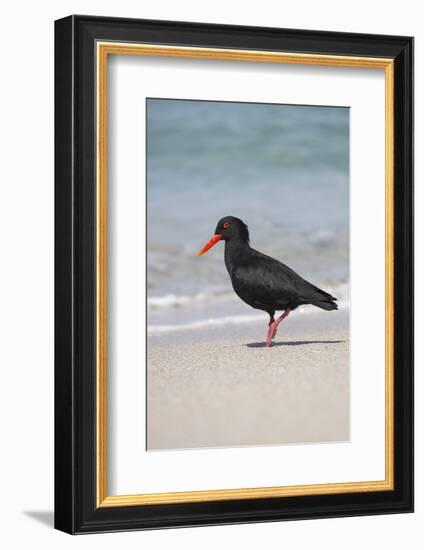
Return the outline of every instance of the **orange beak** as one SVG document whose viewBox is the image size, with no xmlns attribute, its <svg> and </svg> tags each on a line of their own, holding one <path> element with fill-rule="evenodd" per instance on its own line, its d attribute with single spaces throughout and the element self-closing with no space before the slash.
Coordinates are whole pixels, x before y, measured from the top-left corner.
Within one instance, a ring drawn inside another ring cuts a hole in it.
<svg viewBox="0 0 424 550">
<path fill-rule="evenodd" d="M 217 243 L 222 237 L 222 235 L 220 234 L 215 234 L 205 245 L 200 251 L 197 256 L 201 256 L 205 253 Z"/>
</svg>

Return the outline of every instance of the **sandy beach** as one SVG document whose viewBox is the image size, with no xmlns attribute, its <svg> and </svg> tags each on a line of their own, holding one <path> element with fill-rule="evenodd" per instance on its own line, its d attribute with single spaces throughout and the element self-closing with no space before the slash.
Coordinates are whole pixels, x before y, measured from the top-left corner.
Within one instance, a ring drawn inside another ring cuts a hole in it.
<svg viewBox="0 0 424 550">
<path fill-rule="evenodd" d="M 349 316 L 347 310 L 328 313 L 316 310 L 310 314 L 295 312 L 281 325 L 273 348 L 264 348 L 263 342 L 266 329 L 266 315 L 263 321 L 207 327 L 200 330 L 181 330 L 148 336 L 148 450 L 233 446 L 334 442 L 349 441 Z"/>
</svg>

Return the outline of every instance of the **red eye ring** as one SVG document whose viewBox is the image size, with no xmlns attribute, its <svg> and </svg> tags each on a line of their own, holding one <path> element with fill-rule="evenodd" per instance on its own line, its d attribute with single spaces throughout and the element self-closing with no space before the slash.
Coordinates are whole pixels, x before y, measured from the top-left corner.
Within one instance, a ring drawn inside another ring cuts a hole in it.
<svg viewBox="0 0 424 550">
<path fill-rule="evenodd" d="M 230 227 L 230 223 L 226 222 L 223 224 L 224 229 L 225 228 L 226 229 Z"/>
</svg>

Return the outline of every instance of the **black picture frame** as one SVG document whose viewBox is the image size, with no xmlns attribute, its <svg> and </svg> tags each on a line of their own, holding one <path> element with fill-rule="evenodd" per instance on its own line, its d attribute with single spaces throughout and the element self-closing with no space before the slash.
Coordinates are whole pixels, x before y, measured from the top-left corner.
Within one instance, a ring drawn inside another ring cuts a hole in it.
<svg viewBox="0 0 424 550">
<path fill-rule="evenodd" d="M 72 534 L 141 529 L 273 521 L 408 512 L 413 511 L 413 39 L 409 37 L 202 24 L 73 15 L 55 22 L 55 528 Z M 347 56 L 381 57 L 394 59 L 394 317 L 394 490 L 386 491 L 139 506 L 97 507 L 96 455 L 96 162 L 95 45 L 97 40 L 293 52 Z"/>
</svg>

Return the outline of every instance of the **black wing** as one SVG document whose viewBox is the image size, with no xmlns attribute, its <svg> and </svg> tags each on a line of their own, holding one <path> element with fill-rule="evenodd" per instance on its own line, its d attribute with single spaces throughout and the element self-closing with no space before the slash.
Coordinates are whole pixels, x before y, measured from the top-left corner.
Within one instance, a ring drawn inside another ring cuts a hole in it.
<svg viewBox="0 0 424 550">
<path fill-rule="evenodd" d="M 338 309 L 334 302 L 336 298 L 305 280 L 293 270 L 281 262 L 250 248 L 249 255 L 249 261 L 236 267 L 233 272 L 232 279 L 234 290 L 242 299 L 254 307 L 270 310 L 275 309 L 293 308 L 303 304 L 312 304 L 324 309 Z"/>
</svg>

